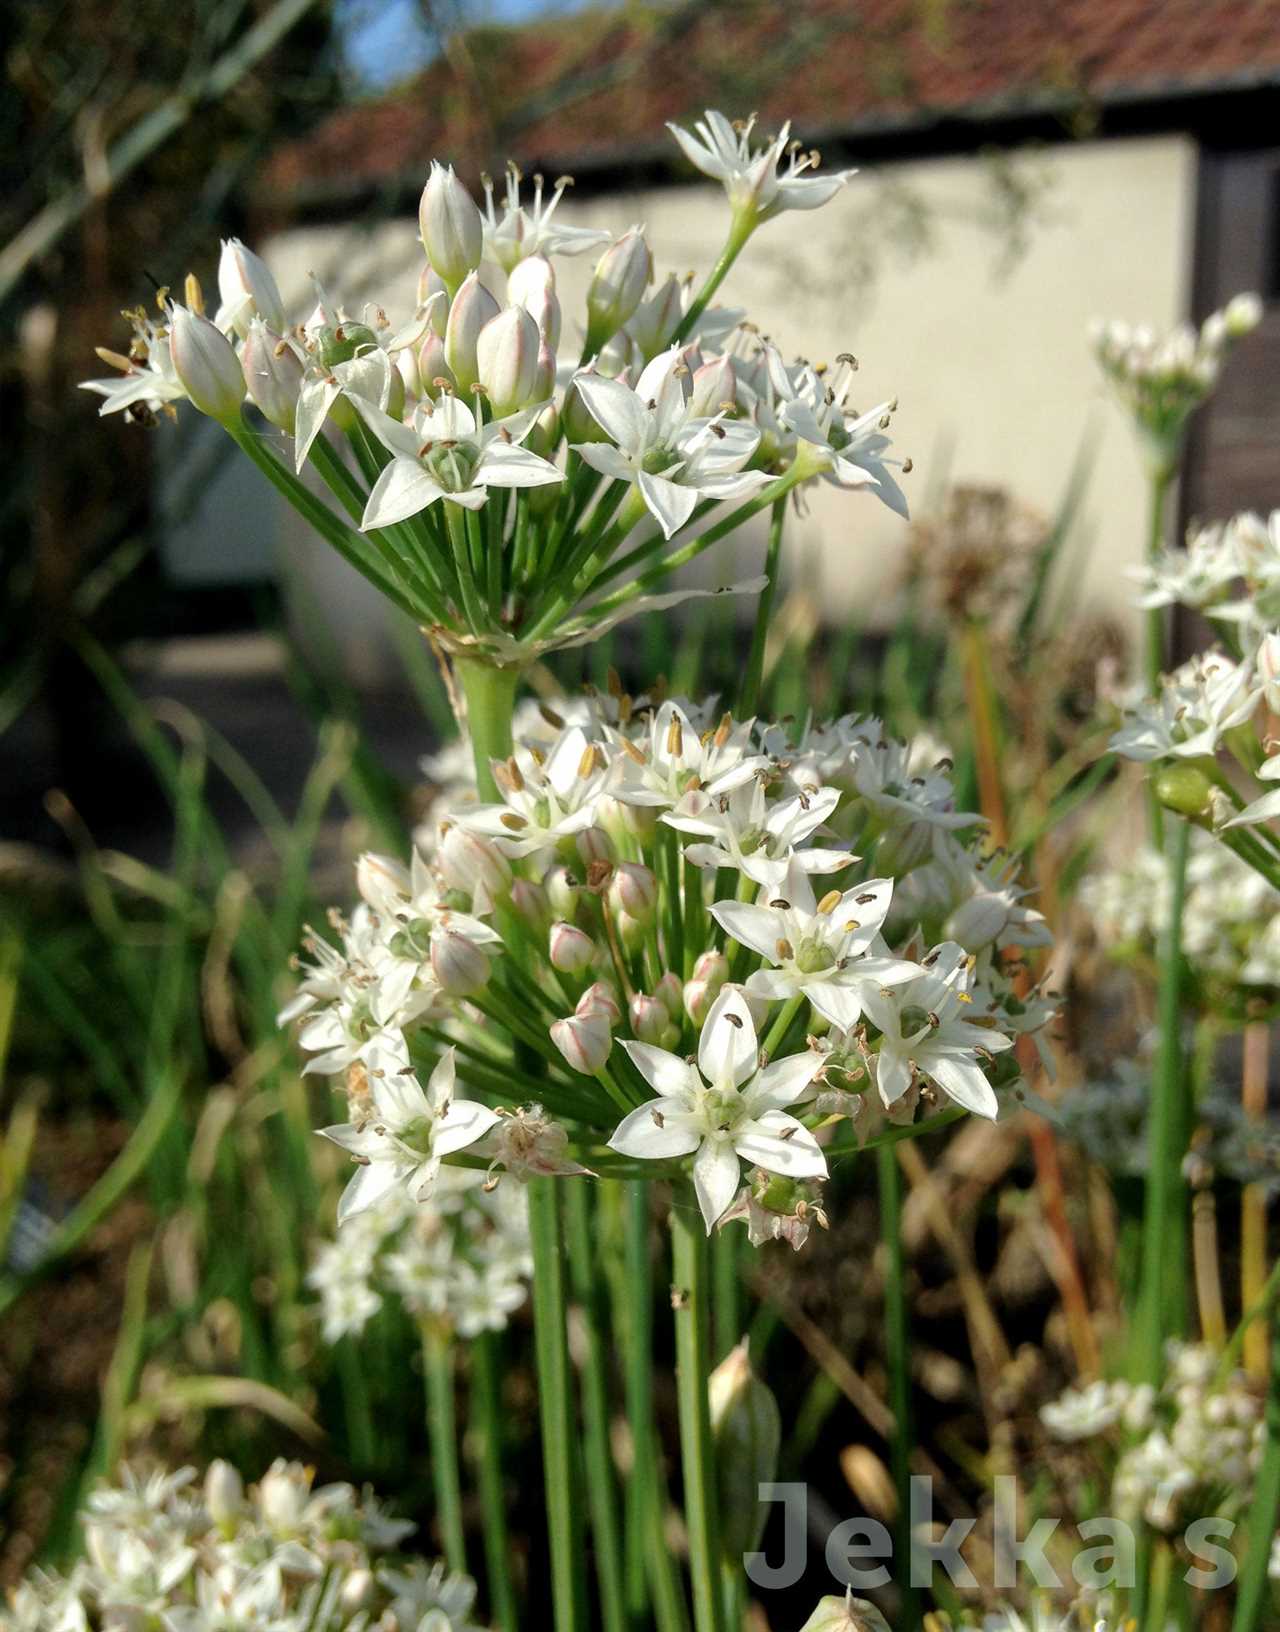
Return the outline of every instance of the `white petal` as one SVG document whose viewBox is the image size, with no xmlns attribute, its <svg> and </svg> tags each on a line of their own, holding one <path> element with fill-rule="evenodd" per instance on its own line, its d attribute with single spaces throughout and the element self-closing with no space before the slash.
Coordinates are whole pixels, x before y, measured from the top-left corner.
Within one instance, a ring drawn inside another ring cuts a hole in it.
<svg viewBox="0 0 1280 1632">
<path fill-rule="evenodd" d="M 306 463 L 311 445 L 321 430 L 329 411 L 339 394 L 339 386 L 323 378 L 304 380 L 299 392 L 295 413 L 295 452 L 296 470 L 300 473 Z"/>
<path fill-rule="evenodd" d="M 496 1111 L 479 1103 L 466 1100 L 453 1100 L 446 1114 L 437 1121 L 432 1138 L 432 1148 L 435 1155 L 444 1156 L 466 1147 L 481 1137 L 500 1120 Z"/>
<path fill-rule="evenodd" d="M 976 1062 L 965 1061 L 952 1058 L 931 1058 L 921 1063 L 920 1069 L 929 1076 L 956 1102 L 978 1115 L 995 1120 L 998 1113 L 998 1103 L 991 1085 Z"/>
<path fill-rule="evenodd" d="M 625 1117 L 608 1141 L 609 1147 L 621 1153 L 644 1159 L 667 1159 L 690 1154 L 698 1145 L 702 1136 L 691 1113 L 671 1109 L 663 1099 L 657 1099 L 646 1103 Z"/>
<path fill-rule="evenodd" d="M 759 1050 L 754 1023 L 746 1001 L 739 990 L 726 986 L 713 1004 L 703 1025 L 699 1041 L 698 1062 L 702 1076 L 712 1087 L 739 1086 L 757 1070 Z"/>
<path fill-rule="evenodd" d="M 661 1096 L 676 1096 L 695 1091 L 700 1087 L 696 1071 L 678 1056 L 653 1045 L 631 1040 L 623 1040 L 623 1046 L 644 1078 Z"/>
<path fill-rule="evenodd" d="M 418 450 L 423 440 L 414 429 L 386 413 L 379 401 L 352 388 L 351 399 L 361 416 L 378 440 L 394 455 L 416 460 Z"/>
<path fill-rule="evenodd" d="M 724 901 L 713 904 L 710 908 L 710 913 L 731 938 L 773 962 L 778 961 L 777 945 L 783 933 L 782 919 L 775 910 L 746 903 Z"/>
<path fill-rule="evenodd" d="M 337 1223 L 340 1228 L 352 1216 L 372 1206 L 397 1185 L 399 1175 L 394 1164 L 388 1161 L 375 1161 L 359 1166 L 343 1192 L 337 1207 Z"/>
<path fill-rule="evenodd" d="M 558 467 L 518 444 L 493 443 L 486 447 L 477 464 L 474 480 L 477 484 L 516 488 L 531 487 L 559 482 L 564 478 Z"/>
<path fill-rule="evenodd" d="M 707 1138 L 703 1142 L 693 1163 L 693 1174 L 695 1187 L 708 1234 L 733 1200 L 739 1186 L 740 1170 L 738 1155 L 726 1138 Z"/>
<path fill-rule="evenodd" d="M 636 473 L 632 465 L 621 451 L 611 443 L 573 444 L 573 449 L 588 465 L 599 473 L 617 480 L 632 481 Z"/>
<path fill-rule="evenodd" d="M 361 523 L 361 530 L 388 526 L 418 513 L 443 496 L 442 487 L 414 460 L 395 458 L 381 473 L 369 497 Z"/>
<path fill-rule="evenodd" d="M 885 1050 L 883 1045 L 877 1057 L 877 1083 L 883 1104 L 890 1107 L 905 1094 L 911 1085 L 912 1074 L 906 1059 L 899 1054 Z"/>
<path fill-rule="evenodd" d="M 824 1057 L 812 1049 L 771 1062 L 745 1091 L 744 1096 L 754 1117 L 768 1110 L 779 1109 L 802 1098 L 824 1063 Z"/>
<path fill-rule="evenodd" d="M 770 1171 L 794 1177 L 825 1177 L 827 1173 L 825 1158 L 813 1135 L 796 1119 L 779 1110 L 772 1110 L 741 1128 L 735 1138 L 737 1153 L 743 1160 Z"/>
<path fill-rule="evenodd" d="M 679 485 L 662 477 L 643 472 L 639 476 L 639 486 L 647 506 L 668 539 L 686 523 L 696 507 L 698 496 L 696 489 Z"/>
<path fill-rule="evenodd" d="M 573 384 L 592 416 L 611 439 L 626 452 L 633 453 L 643 450 L 646 440 L 647 414 L 636 394 L 630 387 L 597 374 L 586 372 L 574 376 Z"/>
</svg>

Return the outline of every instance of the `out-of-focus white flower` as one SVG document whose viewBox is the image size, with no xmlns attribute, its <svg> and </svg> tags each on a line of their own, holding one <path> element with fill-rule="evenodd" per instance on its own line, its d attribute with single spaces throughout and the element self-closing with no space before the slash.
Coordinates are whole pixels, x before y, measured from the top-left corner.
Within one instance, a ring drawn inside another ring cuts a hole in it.
<svg viewBox="0 0 1280 1632">
<path fill-rule="evenodd" d="M 723 184 L 736 220 L 745 232 L 787 210 L 811 210 L 826 204 L 856 172 L 852 170 L 815 174 L 820 159 L 816 151 L 791 142 L 789 122 L 761 148 L 753 149 L 752 140 L 755 119 L 732 123 L 718 111 L 708 110 L 691 132 L 673 123 L 667 125 L 687 158 L 700 172 Z M 789 156 L 786 170 L 778 170 L 785 153 Z"/>
<path fill-rule="evenodd" d="M 218 272 L 218 284 L 221 304 L 214 318 L 215 325 L 225 333 L 232 331 L 245 339 L 254 318 L 259 319 L 271 330 L 283 333 L 287 320 L 283 301 L 275 279 L 265 262 L 238 238 L 222 241 Z"/>
<path fill-rule="evenodd" d="M 533 206 L 526 208 L 521 200 L 520 188 L 523 177 L 514 162 L 507 165 L 505 201 L 500 211 L 496 202 L 493 181 L 487 176 L 482 178 L 485 195 L 484 238 L 486 253 L 510 274 L 521 261 L 534 256 L 577 255 L 602 246 L 609 242 L 609 233 L 603 230 L 571 226 L 555 218 L 556 210 L 572 179 L 567 176 L 558 179 L 549 198 L 545 197 L 544 180 L 540 174 L 533 177 Z"/>
<path fill-rule="evenodd" d="M 1169 758 L 1197 758 L 1215 754 L 1226 732 L 1248 720 L 1256 707 L 1261 689 L 1251 662 L 1238 663 L 1221 654 L 1211 652 L 1195 658 L 1164 678 L 1159 698 L 1142 701 L 1111 739 L 1110 748 L 1125 757 L 1146 762 Z"/>
</svg>

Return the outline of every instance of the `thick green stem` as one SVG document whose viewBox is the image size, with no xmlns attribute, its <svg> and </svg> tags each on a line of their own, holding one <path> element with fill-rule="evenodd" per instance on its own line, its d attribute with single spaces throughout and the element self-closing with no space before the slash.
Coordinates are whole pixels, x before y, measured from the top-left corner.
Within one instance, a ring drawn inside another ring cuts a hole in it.
<svg viewBox="0 0 1280 1632">
<path fill-rule="evenodd" d="M 1171 836 L 1169 914 L 1160 956 L 1159 1035 L 1148 1127 L 1148 1162 L 1143 1230 L 1142 1264 L 1134 1360 L 1135 1379 L 1158 1387 L 1162 1379 L 1164 1339 L 1180 1331 L 1186 1224 L 1185 1186 L 1181 1171 L 1189 1133 L 1181 1031 L 1182 929 L 1190 828 L 1180 820 Z"/>
<path fill-rule="evenodd" d="M 688 1536 L 694 1622 L 697 1632 L 723 1632 L 719 1533 L 713 1448 L 709 1411 L 710 1347 L 708 1245 L 701 1217 L 690 1193 L 677 1194 L 671 1210 L 676 1342 L 676 1371 L 686 1527 Z"/>
<path fill-rule="evenodd" d="M 502 1450 L 503 1411 L 501 1393 L 500 1334 L 486 1330 L 472 1344 L 471 1419 L 484 1528 L 484 1542 L 491 1615 L 501 1632 L 515 1632 L 518 1625 L 517 1603 L 511 1569 L 511 1550 L 507 1522 Z"/>
<path fill-rule="evenodd" d="M 739 699 L 738 712 L 741 718 L 753 717 L 759 706 L 769 625 L 775 598 L 785 521 L 786 499 L 782 497 L 774 501 L 771 513 L 769 536 L 764 569 L 768 581 L 758 597 L 755 625 L 746 673 Z"/>
<path fill-rule="evenodd" d="M 545 1501 L 548 1526 L 555 1632 L 582 1632 L 585 1627 L 585 1574 L 577 1440 L 567 1344 L 564 1266 L 559 1213 L 559 1180 L 535 1177 L 527 1186 L 534 1272 L 532 1286 Z"/>
<path fill-rule="evenodd" d="M 742 1336 L 741 1290 L 739 1266 L 741 1236 L 735 1227 L 718 1229 L 712 1239 L 712 1271 L 714 1286 L 713 1328 L 714 1334 L 713 1360 L 717 1363 L 725 1357 Z"/>
<path fill-rule="evenodd" d="M 1162 676 L 1167 668 L 1166 625 L 1169 615 L 1165 607 L 1152 607 L 1146 612 L 1144 666 L 1148 694 L 1154 697 L 1159 695 Z M 1152 469 L 1150 480 L 1149 523 L 1147 545 L 1147 563 L 1152 564 L 1164 547 L 1167 501 L 1174 475 L 1172 468 L 1159 465 Z M 1152 784 L 1149 780 L 1147 786 L 1149 833 L 1154 847 L 1163 848 L 1164 814 Z"/>
<path fill-rule="evenodd" d="M 615 1475 L 610 1447 L 608 1386 L 609 1360 L 604 1334 L 601 1280 L 593 1246 L 590 1180 L 570 1177 L 562 1185 L 569 1248 L 570 1272 L 574 1298 L 579 1308 L 585 1342 L 582 1373 L 585 1461 L 588 1487 L 587 1496 L 594 1540 L 603 1632 L 625 1632 L 627 1621 L 622 1558 L 615 1490 Z"/>
<path fill-rule="evenodd" d="M 1280 1322 L 1276 1322 L 1273 1332 L 1270 1375 L 1265 1414 L 1265 1434 L 1262 1464 L 1257 1474 L 1249 1523 L 1247 1550 L 1241 1570 L 1232 1632 L 1259 1632 L 1264 1624 L 1270 1587 L 1268 1571 L 1272 1542 L 1280 1522 Z"/>
<path fill-rule="evenodd" d="M 890 1408 L 895 1422 L 890 1446 L 892 1474 L 897 1495 L 897 1518 L 895 1542 L 896 1573 L 901 1586 L 900 1625 L 904 1632 L 913 1632 L 920 1622 L 920 1608 L 915 1591 L 910 1585 L 910 1471 L 913 1427 L 911 1406 L 910 1355 L 905 1279 L 905 1262 L 901 1231 L 901 1178 L 896 1154 L 891 1146 L 882 1146 L 876 1154 L 881 1222 L 881 1235 L 886 1257 L 884 1311 Z"/>
<path fill-rule="evenodd" d="M 478 789 L 482 799 L 495 801 L 500 797 L 491 766 L 491 760 L 505 760 L 512 752 L 512 713 L 522 671 L 517 667 L 500 667 L 476 658 L 455 658 L 453 668 L 466 702 L 467 724 L 475 763 Z"/>
<path fill-rule="evenodd" d="M 428 1319 L 422 1323 L 422 1349 L 434 1492 L 443 1552 L 451 1570 L 465 1574 L 467 1567 L 462 1509 L 457 1437 L 452 1349 L 447 1331 L 437 1322 Z"/>
</svg>

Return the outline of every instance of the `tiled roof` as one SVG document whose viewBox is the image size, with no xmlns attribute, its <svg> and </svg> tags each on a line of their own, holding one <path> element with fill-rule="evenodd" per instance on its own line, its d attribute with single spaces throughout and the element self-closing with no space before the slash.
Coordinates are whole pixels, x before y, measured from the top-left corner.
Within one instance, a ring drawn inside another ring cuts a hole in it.
<svg viewBox="0 0 1280 1632">
<path fill-rule="evenodd" d="M 757 109 L 766 129 L 789 117 L 810 141 L 969 117 L 982 119 L 1280 82 L 1280 0 L 692 0 L 670 0 L 662 5 L 603 8 L 525 27 L 476 29 L 412 83 L 383 99 L 342 108 L 305 139 L 277 151 L 268 165 L 268 191 L 276 197 L 339 196 L 375 188 L 421 172 L 431 155 L 445 155 L 473 173 L 508 153 L 552 172 L 645 160 L 665 151 L 664 120 L 686 118 L 711 104 L 733 114 Z"/>
</svg>

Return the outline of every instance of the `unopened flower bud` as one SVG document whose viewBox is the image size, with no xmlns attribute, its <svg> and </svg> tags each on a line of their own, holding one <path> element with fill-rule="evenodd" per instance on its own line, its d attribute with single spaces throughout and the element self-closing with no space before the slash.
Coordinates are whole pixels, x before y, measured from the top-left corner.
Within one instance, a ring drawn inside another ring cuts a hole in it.
<svg viewBox="0 0 1280 1632">
<path fill-rule="evenodd" d="M 775 1479 L 781 1435 L 781 1416 L 772 1392 L 750 1367 L 747 1342 L 744 1338 L 712 1372 L 707 1385 L 722 1520 L 721 1544 L 725 1558 L 736 1562 L 758 1546 L 768 1509 L 752 1498 L 762 1484 Z"/>
<path fill-rule="evenodd" d="M 231 344 L 213 323 L 176 303 L 170 310 L 170 350 L 174 370 L 190 401 L 199 411 L 224 424 L 238 423 L 246 390 L 241 364 Z"/>
<path fill-rule="evenodd" d="M 889 1625 L 879 1610 L 869 1602 L 852 1596 L 852 1590 L 848 1589 L 844 1597 L 829 1595 L 822 1598 L 799 1632 L 891 1632 Z"/>
<path fill-rule="evenodd" d="M 947 920 L 944 931 L 944 938 L 956 942 L 970 952 L 979 952 L 994 943 L 1008 925 L 1011 907 L 999 892 L 979 891 L 958 907 Z"/>
<path fill-rule="evenodd" d="M 690 417 L 713 417 L 722 412 L 730 412 L 736 407 L 738 385 L 733 358 L 725 355 L 699 367 L 693 376 L 689 407 Z"/>
<path fill-rule="evenodd" d="M 690 980 L 685 983 L 682 994 L 685 1012 L 696 1027 L 701 1026 L 721 989 L 727 980 L 729 972 L 728 960 L 722 953 L 712 950 L 701 955 L 695 964 Z"/>
<path fill-rule="evenodd" d="M 1222 311 L 1228 334 L 1234 339 L 1242 338 L 1258 326 L 1263 317 L 1263 306 L 1258 294 L 1249 292 L 1235 295 Z"/>
<path fill-rule="evenodd" d="M 476 204 L 451 167 L 446 169 L 434 161 L 420 201 L 419 219 L 422 242 L 430 264 L 449 288 L 454 289 L 479 266 L 483 251 L 483 220 Z"/>
<path fill-rule="evenodd" d="M 443 280 L 429 263 L 420 272 L 418 287 L 418 306 L 428 310 L 431 330 L 439 337 L 443 338 L 448 313 L 449 301 L 448 291 Z"/>
<path fill-rule="evenodd" d="M 508 298 L 511 303 L 524 309 L 534 320 L 542 340 L 553 354 L 559 345 L 562 317 L 560 304 L 556 294 L 554 272 L 549 262 L 542 256 L 532 256 L 521 261 L 512 269 L 508 282 Z"/>
<path fill-rule="evenodd" d="M 457 383 L 452 370 L 446 362 L 444 340 L 434 333 L 429 333 L 418 350 L 417 365 L 421 395 L 436 401 L 445 388 L 456 390 Z"/>
<path fill-rule="evenodd" d="M 448 829 L 439 847 L 438 859 L 441 872 L 447 885 L 474 897 L 477 891 L 483 891 L 490 902 L 505 896 L 511 888 L 512 872 L 510 864 L 493 841 L 455 824 Z"/>
<path fill-rule="evenodd" d="M 647 363 L 669 344 L 682 315 L 681 284 L 675 274 L 671 274 L 649 299 L 639 305 L 628 322 L 628 331 Z"/>
<path fill-rule="evenodd" d="M 665 1005 L 658 998 L 640 993 L 631 998 L 629 1006 L 629 1018 L 633 1035 L 639 1040 L 656 1046 L 669 1047 L 673 1040 L 678 1040 L 678 1032 Z"/>
<path fill-rule="evenodd" d="M 577 834 L 575 842 L 578 854 L 584 866 L 601 863 L 612 864 L 616 853 L 612 841 L 604 830 L 598 827 L 590 827 Z"/>
<path fill-rule="evenodd" d="M 612 1035 L 608 1016 L 598 1007 L 589 1011 L 559 1020 L 550 1027 L 550 1037 L 571 1068 L 584 1074 L 593 1074 L 601 1070 L 608 1058 L 612 1045 Z"/>
<path fill-rule="evenodd" d="M 218 318 L 229 323 L 241 337 L 246 336 L 253 317 L 261 319 L 271 329 L 282 332 L 286 325 L 284 304 L 274 277 L 264 261 L 238 238 L 222 241 L 218 272 L 219 293 L 222 307 Z"/>
<path fill-rule="evenodd" d="M 461 998 L 472 995 L 486 985 L 490 976 L 489 959 L 480 947 L 463 935 L 447 930 L 433 935 L 431 941 L 430 960 L 433 973 L 441 989 L 448 995 Z"/>
<path fill-rule="evenodd" d="M 611 898 L 616 910 L 625 913 L 643 927 L 652 921 L 657 901 L 657 883 L 655 875 L 649 868 L 639 864 L 623 862 L 616 867 L 611 885 Z"/>
<path fill-rule="evenodd" d="M 541 885 L 522 878 L 512 880 L 510 897 L 512 906 L 523 921 L 540 934 L 548 928 L 551 920 L 551 907 L 545 890 Z"/>
<path fill-rule="evenodd" d="M 931 853 L 934 829 L 926 822 L 920 821 L 893 822 L 880 836 L 875 854 L 877 870 L 897 881 L 925 861 Z"/>
<path fill-rule="evenodd" d="M 468 392 L 479 381 L 478 347 L 481 331 L 500 312 L 497 302 L 473 272 L 465 278 L 450 308 L 444 341 L 445 359 L 460 392 Z"/>
<path fill-rule="evenodd" d="M 683 1016 L 683 983 L 678 975 L 668 969 L 661 977 L 653 991 L 653 996 L 663 1003 L 674 1022 L 681 1023 Z"/>
<path fill-rule="evenodd" d="M 574 875 L 567 868 L 559 867 L 552 870 L 545 882 L 546 893 L 551 910 L 561 919 L 571 923 L 577 916 L 581 895 L 581 887 Z"/>
<path fill-rule="evenodd" d="M 555 353 L 545 341 L 540 344 L 533 391 L 533 401 L 547 400 L 549 408 L 552 408 L 551 399 L 555 390 L 557 365 Z"/>
<path fill-rule="evenodd" d="M 596 351 L 628 321 L 637 309 L 652 275 L 652 257 L 642 229 L 633 227 L 606 250 L 597 264 L 587 297 L 588 319 L 587 350 Z"/>
<path fill-rule="evenodd" d="M 596 981 L 585 991 L 576 1006 L 576 1013 L 581 1016 L 597 1009 L 606 1015 L 611 1026 L 615 1026 L 621 1021 L 621 1008 L 614 988 L 607 981 Z"/>
<path fill-rule="evenodd" d="M 536 400 L 534 392 L 538 368 L 540 337 L 534 319 L 520 306 L 510 306 L 490 319 L 479 334 L 476 351 L 478 379 L 487 392 L 493 415 L 504 418 Z"/>
<path fill-rule="evenodd" d="M 1273 714 L 1280 715 L 1280 632 L 1270 631 L 1263 638 L 1257 651 L 1256 664 L 1258 676 L 1263 685 L 1264 697 L 1267 706 Z"/>
<path fill-rule="evenodd" d="M 552 924 L 549 936 L 549 956 L 552 966 L 562 973 L 579 973 L 589 968 L 596 959 L 596 944 L 589 935 L 566 921 Z"/>
<path fill-rule="evenodd" d="M 204 1505 L 213 1524 L 221 1529 L 233 1526 L 241 1513 L 244 1505 L 244 1484 L 239 1472 L 225 1460 L 215 1459 L 208 1467 L 204 1483 Z"/>
<path fill-rule="evenodd" d="M 302 364 L 292 344 L 258 320 L 251 325 L 241 356 L 241 363 L 248 394 L 269 423 L 290 435 L 294 433 L 297 401 L 302 377 Z"/>
<path fill-rule="evenodd" d="M 257 1506 L 262 1519 L 270 1530 L 279 1536 L 296 1533 L 310 1496 L 312 1474 L 298 1463 L 290 1463 L 278 1457 L 259 1482 L 257 1489 Z"/>
<path fill-rule="evenodd" d="M 340 1603 L 344 1616 L 353 1617 L 361 1612 L 371 1610 L 378 1599 L 378 1585 L 371 1570 L 364 1568 L 349 1571 L 343 1583 L 340 1594 Z"/>
<path fill-rule="evenodd" d="M 584 400 L 571 382 L 566 391 L 562 411 L 563 426 L 567 440 L 572 444 L 609 441 L 608 435 L 588 409 Z"/>
</svg>

